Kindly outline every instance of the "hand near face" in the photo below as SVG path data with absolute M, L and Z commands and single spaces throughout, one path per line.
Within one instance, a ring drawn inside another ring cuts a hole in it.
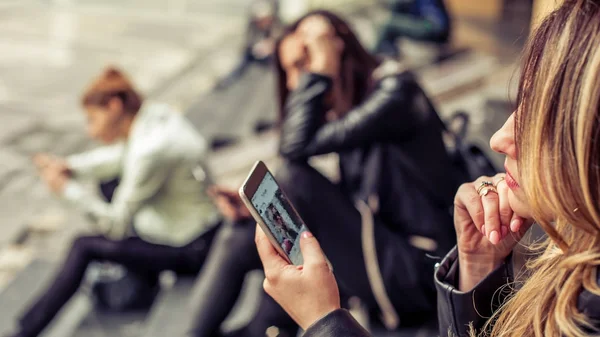
M 470 290 L 482 279 L 503 262 L 530 227 L 532 223 L 516 215 L 511 208 L 508 199 L 509 188 L 503 178 L 505 174 L 500 174 L 493 177 L 480 177 L 476 182 L 463 184 L 459 189 L 455 198 L 454 217 L 454 223 L 457 235 L 457 244 L 459 255 L 460 277 L 460 289 L 464 291 Z M 485 195 L 481 195 L 476 192 L 484 181 L 495 183 L 497 193 L 491 191 Z
M 304 261 L 304 266 L 294 266 L 285 261 L 277 252 L 260 227 L 257 226 L 256 235 L 256 242 L 259 254 L 263 263 L 265 274 L 264 288 L 267 293 L 305 330 L 321 318 L 340 308 L 340 298 L 337 283 L 317 240 L 308 232 L 303 232 L 300 242 L 300 246 Z
M 248 210 L 237 193 L 233 191 L 223 188 L 217 186 L 213 186 L 207 193 L 213 198 L 217 207 L 223 215 L 226 218 L 231 221 L 238 221 L 244 219 L 250 218 L 251 216 Z

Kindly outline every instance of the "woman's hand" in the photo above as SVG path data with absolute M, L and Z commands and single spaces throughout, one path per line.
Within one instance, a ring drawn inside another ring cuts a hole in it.
M 59 157 L 44 153 L 40 153 L 35 155 L 32 160 L 38 171 L 42 180 L 43 180 L 53 193 L 61 195 L 71 175 L 71 171 L 64 159 Z
M 248 210 L 237 193 L 234 191 L 215 186 L 211 187 L 208 192 L 208 193 L 214 200 L 217 207 L 225 218 L 231 221 L 237 221 L 245 219 L 252 217 L 251 216 Z
M 261 228 L 257 226 L 256 235 L 256 242 L 259 254 L 263 263 L 266 278 L 264 282 L 264 289 L 296 322 L 304 330 L 328 314 L 340 308 L 340 298 L 337 283 L 317 240 L 308 231 L 301 234 L 300 246 L 304 261 L 304 266 L 295 266 L 288 263 L 280 256 L 264 233 Z
M 459 290 L 464 291 L 469 291 L 480 281 L 501 264 L 532 224 L 515 215 L 509 204 L 508 197 L 509 189 L 504 179 L 504 174 L 499 174 L 494 177 L 481 177 L 474 182 L 463 184 L 459 189 L 455 198 L 454 217 L 454 223 L 457 235 L 457 242 L 460 272 L 459 279 Z M 483 182 L 493 182 L 498 193 L 491 191 L 484 195 L 478 194 L 477 190 L 481 187 Z
M 327 19 L 321 16 L 316 15 L 307 18 L 302 22 L 298 30 L 304 40 L 309 56 L 309 71 L 335 78 L 339 75 L 340 69 L 341 54 L 343 50 L 343 42 L 336 36 L 335 29 Z
M 33 163 L 40 172 L 47 169 L 64 172 L 65 174 L 70 175 L 70 169 L 67 163 L 64 159 L 50 154 L 44 153 L 39 153 L 34 155 L 32 159 Z
M 56 166 L 52 165 L 47 167 L 40 171 L 40 176 L 52 192 L 58 195 L 62 194 L 64 190 L 66 185 L 70 179 L 68 172 L 64 170 L 61 166 Z

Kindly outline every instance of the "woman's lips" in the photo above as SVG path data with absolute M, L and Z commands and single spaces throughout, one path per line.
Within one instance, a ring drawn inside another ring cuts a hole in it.
M 507 185 L 510 189 L 515 190 L 519 188 L 520 187 L 519 185 L 507 169 L 505 167 L 506 173 L 505 180 L 507 184 Z

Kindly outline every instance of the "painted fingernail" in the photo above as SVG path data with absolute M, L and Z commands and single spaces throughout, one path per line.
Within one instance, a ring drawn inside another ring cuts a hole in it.
M 489 240 L 492 244 L 496 245 L 500 240 L 500 239 L 498 231 L 494 230 L 490 233 L 489 238 Z
M 306 231 L 302 233 L 302 237 L 305 239 L 313 238 L 313 236 L 311 232 L 307 231 Z
M 510 228 L 512 232 L 516 232 L 518 231 L 521 224 L 521 220 L 519 219 L 513 219 L 510 224 Z
M 506 237 L 508 233 L 509 230 L 507 226 L 502 226 L 501 228 L 502 238 Z

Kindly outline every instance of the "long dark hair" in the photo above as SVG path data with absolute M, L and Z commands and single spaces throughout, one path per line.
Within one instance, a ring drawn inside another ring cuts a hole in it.
M 285 117 L 284 105 L 290 92 L 287 87 L 287 75 L 281 64 L 279 57 L 279 51 L 281 43 L 283 39 L 294 32 L 302 21 L 308 17 L 315 15 L 321 16 L 325 18 L 331 23 L 335 30 L 336 36 L 342 40 L 344 44 L 344 50 L 341 57 L 341 66 L 342 72 L 341 81 L 344 88 L 349 81 L 354 84 L 352 102 L 352 106 L 356 105 L 363 101 L 370 89 L 371 77 L 372 72 L 379 66 L 380 61 L 366 50 L 359 41 L 357 37 L 346 22 L 334 13 L 324 10 L 316 10 L 308 13 L 286 28 L 276 44 L 274 56 L 277 78 L 276 84 L 279 98 L 279 115 L 281 123 Z M 353 78 L 346 78 L 344 70 L 349 63 L 353 63 L 351 76 Z

